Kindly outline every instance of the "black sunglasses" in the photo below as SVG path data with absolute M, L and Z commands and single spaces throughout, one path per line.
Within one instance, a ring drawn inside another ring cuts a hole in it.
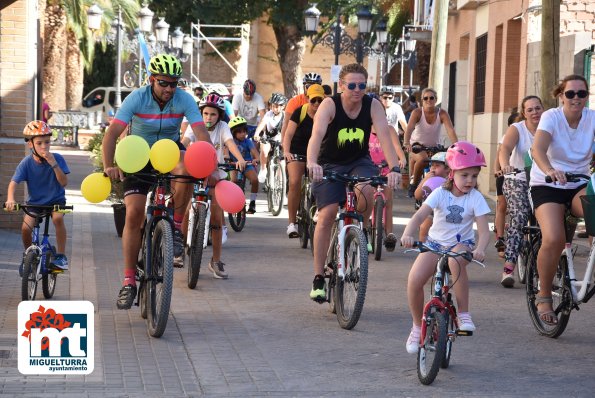
M 159 79 L 156 79 L 157 82 L 159 86 L 164 87 L 164 88 L 168 86 L 172 88 L 176 88 L 178 85 L 178 81 L 175 81 L 171 82 Z
M 319 97 L 317 97 L 310 99 L 310 102 L 311 104 L 320 103 L 323 101 L 323 98 Z
M 576 95 L 579 98 L 583 99 L 587 97 L 589 93 L 585 90 L 579 90 L 577 91 L 569 90 L 564 92 L 564 96 L 568 99 L 573 99 Z
M 428 97 L 423 97 L 423 99 L 424 101 L 435 100 L 435 97 L 434 96 L 430 96 Z
M 344 82 L 349 90 L 355 90 L 357 86 L 358 89 L 359 87 L 359 90 L 365 90 L 367 86 L 367 83 L 356 83 L 354 82 L 350 83 Z

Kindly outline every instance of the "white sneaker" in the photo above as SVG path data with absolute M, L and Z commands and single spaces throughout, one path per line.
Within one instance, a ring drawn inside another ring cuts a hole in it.
M 418 352 L 420 341 L 421 331 L 421 327 L 412 326 L 409 336 L 406 343 L 406 347 L 407 353 L 411 354 L 415 354 Z
M 299 236 L 297 227 L 296 226 L 294 223 L 290 223 L 287 228 L 287 234 L 289 238 L 296 238 Z
M 458 318 L 459 330 L 462 331 L 472 332 L 476 330 L 476 328 L 473 322 L 469 313 L 459 313 Z
M 227 227 L 224 225 L 222 229 L 222 245 L 225 244 L 228 238 L 227 235 Z
M 259 172 L 258 175 L 258 180 L 260 184 L 264 184 L 266 180 L 266 168 L 263 167 Z

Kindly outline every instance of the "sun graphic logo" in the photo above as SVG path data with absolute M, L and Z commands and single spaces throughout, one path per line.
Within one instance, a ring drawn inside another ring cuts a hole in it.
M 94 367 L 94 308 L 92 303 L 87 301 L 22 301 L 18 307 L 18 369 L 23 374 L 90 374 Z

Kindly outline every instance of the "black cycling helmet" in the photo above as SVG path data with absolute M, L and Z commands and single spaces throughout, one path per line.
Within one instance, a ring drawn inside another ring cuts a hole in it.
M 287 97 L 282 94 L 278 93 L 273 93 L 269 101 L 271 104 L 275 104 L 280 106 L 284 106 L 288 101 Z
M 389 94 L 393 95 L 394 93 L 392 88 L 388 86 L 385 86 L 381 88 L 380 92 L 381 96 L 383 94 Z
M 256 91 L 256 85 L 254 81 L 250 79 L 249 79 L 244 82 L 243 89 L 244 94 L 250 96 L 254 95 L 254 94 Z
M 303 80 L 303 84 L 322 84 L 322 78 L 319 74 L 314 72 L 310 72 L 305 74 Z

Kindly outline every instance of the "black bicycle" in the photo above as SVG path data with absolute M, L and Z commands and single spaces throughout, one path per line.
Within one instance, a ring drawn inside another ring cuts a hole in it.
M 302 179 L 300 194 L 300 201 L 297 214 L 296 215 L 296 220 L 300 245 L 303 248 L 307 248 L 308 242 L 313 239 L 314 227 L 313 216 L 316 210 L 311 184 L 307 168 Z M 296 161 L 306 161 L 306 157 L 299 155 L 292 155 Z M 313 247 L 312 242 L 310 247 Z
M 269 143 L 271 147 L 268 156 L 266 180 L 267 194 L 267 202 L 269 211 L 271 212 L 273 216 L 278 216 L 281 212 L 285 195 L 286 182 L 285 179 L 285 173 L 282 165 L 283 155 L 281 143 L 272 138 L 262 137 L 260 140 L 261 143 Z

